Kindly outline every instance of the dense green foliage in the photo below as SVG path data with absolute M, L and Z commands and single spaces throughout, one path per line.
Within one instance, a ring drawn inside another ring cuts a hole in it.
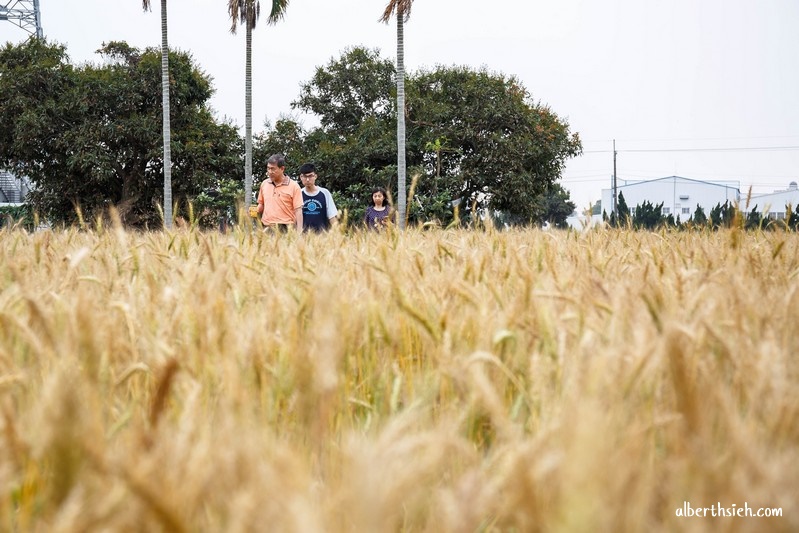
M 20 205 L 0 206 L 0 227 L 22 227 L 28 230 L 34 229 L 34 217 L 28 204 L 24 204 Z
M 409 220 L 419 222 L 436 220 L 446 225 L 453 218 L 453 201 L 468 213 L 474 204 L 479 210 L 499 211 L 513 222 L 538 223 L 550 220 L 561 224 L 574 208 L 563 189 L 554 187 L 568 158 L 579 154 L 581 147 L 578 136 L 569 132 L 568 124 L 546 107 L 536 103 L 516 79 L 484 70 L 475 71 L 465 67 L 438 67 L 433 70 L 407 74 L 406 155 L 414 201 L 408 204 Z M 315 161 L 320 169 L 321 183 L 335 192 L 337 201 L 357 218 L 362 214 L 370 188 L 381 185 L 391 190 L 396 180 L 396 123 L 393 94 L 394 66 L 375 51 L 353 47 L 317 70 L 311 80 L 304 85 L 293 107 L 319 117 L 319 126 L 306 131 L 290 118 L 279 121 L 259 139 L 256 159 L 263 169 L 263 158 L 273 151 L 284 151 L 295 165 L 307 160 Z
M 64 47 L 36 39 L 17 46 L 7 45 L 0 51 L 0 114 L 3 124 L 0 135 L 0 166 L 29 177 L 34 187 L 27 199 L 34 209 L 56 223 L 74 222 L 78 206 L 84 217 L 98 216 L 109 206 L 115 206 L 126 224 L 134 226 L 155 226 L 161 223 L 156 205 L 161 203 L 163 180 L 162 121 L 160 99 L 160 50 L 148 49 L 143 52 L 124 43 L 110 43 L 99 50 L 105 60 L 102 65 L 71 66 Z M 174 201 L 182 203 L 215 183 L 218 177 L 239 175 L 241 166 L 241 140 L 232 125 L 217 123 L 206 104 L 212 93 L 211 81 L 185 52 L 171 52 L 170 56 L 172 147 L 172 187 Z
M 89 221 L 114 205 L 126 225 L 141 227 L 161 225 L 157 207 L 162 197 L 163 155 L 161 143 L 160 52 L 154 49 L 142 51 L 116 41 L 102 47 L 103 65 L 72 65 L 63 46 L 33 40 L 0 50 L 0 112 L 4 126 L 0 135 L 0 166 L 29 177 L 34 187 L 28 199 L 33 210 L 54 223 L 71 223 L 81 216 Z M 581 151 L 579 139 L 551 110 L 535 102 L 514 77 L 460 67 L 439 67 L 408 75 L 407 138 L 410 202 L 408 212 L 411 222 L 450 224 L 457 204 L 462 214 L 490 214 L 506 224 L 562 224 L 575 207 L 558 181 L 566 160 Z M 254 190 L 263 177 L 266 159 L 275 152 L 288 155 L 291 176 L 302 162 L 314 161 L 320 169 L 320 184 L 330 189 L 351 222 L 361 220 L 371 188 L 384 185 L 392 194 L 396 179 L 395 67 L 375 51 L 354 47 L 315 71 L 292 106 L 319 119 L 319 125 L 306 130 L 292 118 L 280 119 L 254 140 Z M 210 80 L 186 53 L 171 52 L 172 193 L 179 206 L 176 215 L 186 214 L 186 200 L 197 201 L 195 216 L 212 226 L 233 211 L 241 196 L 242 140 L 231 125 L 217 123 L 206 105 L 212 93 Z

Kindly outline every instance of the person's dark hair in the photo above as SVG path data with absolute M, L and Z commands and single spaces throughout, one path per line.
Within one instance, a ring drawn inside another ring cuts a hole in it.
M 311 173 L 316 173 L 316 168 L 314 164 L 312 163 L 305 163 L 300 167 L 298 171 L 298 175 L 310 174 Z
M 374 206 L 373 195 L 378 192 L 382 193 L 384 200 L 383 205 L 388 205 L 388 195 L 386 189 L 380 186 L 373 188 L 369 196 L 369 200 L 368 201 L 369 205 Z
M 286 167 L 286 157 L 282 154 L 275 154 L 271 156 L 267 159 L 267 164 L 271 164 L 284 168 Z

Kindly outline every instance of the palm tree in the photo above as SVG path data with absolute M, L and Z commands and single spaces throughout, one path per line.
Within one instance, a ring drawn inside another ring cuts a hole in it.
M 405 99 L 404 80 L 405 76 L 404 63 L 404 24 L 409 18 L 413 0 L 390 0 L 380 20 L 387 24 L 395 13 L 397 20 L 397 156 L 398 185 L 397 189 L 398 203 L 398 225 L 401 230 L 405 228 L 406 214 L 406 169 L 405 146 Z
M 255 27 L 260 14 L 260 0 L 228 0 L 228 10 L 232 21 L 231 33 L 235 33 L 238 23 L 245 25 L 246 31 L 245 95 L 245 208 L 252 203 L 252 72 L 252 31 Z M 289 0 L 272 0 L 271 12 L 267 20 L 267 24 L 275 24 L 283 17 Z
M 163 200 L 164 216 L 164 222 L 166 229 L 171 229 L 172 223 L 171 159 L 171 136 L 170 113 L 168 51 L 167 26 L 167 0 L 161 0 L 161 7 L 162 59 L 161 63 L 162 69 L 162 103 L 164 159 L 163 163 L 164 181 L 164 196 Z M 143 10 L 150 10 L 151 0 L 143 0 Z

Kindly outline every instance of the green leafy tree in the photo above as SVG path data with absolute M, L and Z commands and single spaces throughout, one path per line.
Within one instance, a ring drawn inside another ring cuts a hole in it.
M 350 220 L 360 220 L 372 188 L 378 186 L 385 187 L 392 196 L 397 169 L 395 104 L 391 97 L 395 69 L 391 62 L 381 58 L 378 51 L 357 47 L 344 50 L 340 58 L 331 60 L 327 65 L 317 68 L 311 80 L 302 85 L 299 97 L 292 103 L 292 107 L 319 117 L 320 126 L 302 134 L 304 145 L 301 150 L 302 158 L 316 163 L 321 178 L 331 190 L 340 209 L 348 210 Z M 286 132 L 292 129 L 278 121 L 265 137 L 268 142 L 282 143 Z M 290 161 L 298 159 L 287 152 Z M 302 142 L 294 142 L 293 147 L 301 146 Z M 292 131 L 301 131 L 297 124 Z
M 142 52 L 123 43 L 109 43 L 100 50 L 107 60 L 101 67 L 89 64 L 77 68 L 69 64 L 64 47 L 33 40 L 18 46 L 8 45 L 0 51 L 0 165 L 30 178 L 34 188 L 28 198 L 34 208 L 53 222 L 75 222 L 75 206 L 80 206 L 86 217 L 96 216 L 110 205 L 116 206 L 126 225 L 156 227 L 161 223 L 154 205 L 159 202 L 164 163 L 159 145 L 161 113 L 158 97 L 160 56 L 158 50 L 150 49 Z M 176 82 L 172 87 L 173 166 L 176 197 L 187 201 L 220 178 L 233 175 L 241 160 L 241 144 L 236 130 L 230 124 L 217 124 L 206 105 L 211 95 L 210 81 L 185 53 L 172 52 L 171 73 Z
M 662 214 L 663 203 L 656 206 L 649 201 L 645 201 L 636 207 L 632 220 L 634 228 L 652 230 L 663 224 L 665 220 Z
M 311 80 L 301 85 L 300 95 L 292 104 L 292 108 L 317 115 L 321 123 L 321 129 L 333 138 L 337 136 L 343 141 L 349 137 L 364 132 L 361 127 L 364 122 L 375 121 L 388 122 L 392 129 L 395 128 L 394 105 L 391 95 L 395 69 L 391 62 L 380 57 L 379 51 L 360 47 L 347 48 L 338 59 L 331 59 L 328 65 L 317 67 Z
M 618 195 L 617 206 L 617 210 L 615 224 L 611 223 L 611 226 L 616 227 L 627 227 L 631 222 L 631 215 L 630 210 L 628 206 L 624 197 L 623 192 L 619 192 Z
M 542 195 L 537 196 L 534 202 L 539 214 L 535 217 L 534 222 L 539 225 L 548 223 L 555 227 L 563 229 L 568 227 L 566 220 L 575 210 L 576 204 L 570 200 L 569 193 L 560 184 L 555 183 Z
M 516 220 L 537 223 L 541 212 L 535 200 L 549 191 L 559 177 L 566 159 L 580 152 L 579 138 L 569 133 L 568 126 L 546 107 L 534 103 L 517 80 L 485 71 L 474 71 L 464 67 L 440 67 L 434 70 L 409 75 L 407 79 L 407 166 L 415 184 L 413 202 L 407 206 L 409 219 L 414 222 L 433 220 L 446 224 L 452 219 L 452 202 L 459 202 L 462 210 L 470 210 L 473 203 L 479 209 L 501 211 Z M 390 93 L 394 68 L 375 51 L 355 47 L 317 70 L 293 105 L 304 112 L 319 115 L 320 126 L 308 132 L 305 138 L 313 160 L 324 168 L 330 188 L 341 193 L 346 201 L 364 205 L 370 188 L 377 185 L 389 187 L 396 168 L 393 163 L 395 116 Z
M 710 225 L 712 229 L 719 229 L 722 224 L 722 207 L 720 203 L 717 203 L 717 205 L 710 209 L 709 215 Z
M 735 223 L 739 216 L 738 210 L 734 204 L 725 200 L 722 211 L 722 222 L 724 226 L 728 228 L 732 227 Z
M 703 208 L 698 204 L 697 204 L 692 220 L 693 224 L 698 227 L 703 227 L 707 225 L 708 220 Z
M 745 229 L 750 230 L 758 229 L 762 226 L 763 220 L 762 213 L 757 211 L 757 206 L 756 204 L 748 214 L 747 212 L 745 223 Z
M 28 204 L 0 206 L 0 228 L 4 227 L 22 227 L 31 232 L 34 228 L 34 216 Z
M 217 226 L 224 233 L 236 219 L 236 207 L 243 196 L 243 188 L 240 180 L 228 178 L 220 178 L 213 186 L 208 188 L 197 195 L 194 200 L 194 205 L 196 212 L 196 217 L 201 227 L 208 228 Z
M 548 191 L 535 197 L 532 201 L 532 209 L 535 214 L 532 220 L 523 215 L 511 215 L 500 211 L 495 220 L 500 224 L 517 225 L 524 225 L 532 223 L 538 226 L 549 224 L 554 227 L 564 229 L 569 227 L 566 220 L 575 210 L 576 204 L 569 199 L 569 193 L 558 183 L 552 185 Z
M 44 148 L 34 141 L 39 134 L 54 137 L 60 130 L 60 114 L 75 111 L 71 109 L 56 111 L 55 95 L 72 90 L 76 83 L 74 69 L 69 63 L 64 46 L 50 46 L 45 40 L 32 39 L 17 47 L 8 42 L 0 52 L 0 140 L 0 168 L 5 168 L 20 176 L 28 174 L 28 160 L 38 160 L 41 164 L 29 169 L 34 172 L 41 166 L 43 173 L 50 170 L 50 159 Z M 48 116 L 57 116 L 59 120 L 48 120 Z M 77 100 L 72 107 L 78 107 L 82 100 Z
M 786 206 L 786 214 L 787 212 L 786 223 L 787 227 L 792 230 L 797 231 L 799 230 L 799 204 L 792 209 L 790 204 Z
M 710 224 L 713 229 L 726 228 L 732 227 L 738 215 L 735 205 L 726 200 L 723 205 L 719 203 L 710 211 L 709 216 Z
M 569 132 L 568 125 L 548 108 L 534 102 L 530 95 L 517 79 L 483 70 L 475 71 L 466 67 L 438 67 L 431 71 L 422 71 L 409 79 L 408 140 L 414 151 L 439 139 L 446 139 L 447 150 L 434 154 L 423 151 L 421 161 L 413 157 L 413 164 L 422 164 L 425 180 L 418 189 L 423 194 L 429 190 L 446 191 L 451 198 L 469 206 L 474 202 L 480 207 L 506 212 L 528 223 L 535 223 L 540 215 L 540 206 L 534 205 L 534 199 L 547 193 L 561 174 L 567 159 L 578 154 L 581 150 L 579 138 Z
M 267 129 L 263 134 L 256 136 L 254 144 L 254 160 L 258 171 L 253 173 L 260 180 L 266 179 L 265 169 L 268 158 L 275 153 L 280 153 L 286 155 L 287 165 L 287 174 L 297 178 L 297 169 L 302 163 L 314 160 L 314 155 L 308 147 L 307 134 L 300 124 L 285 116 L 277 120 L 274 127 L 267 123 Z

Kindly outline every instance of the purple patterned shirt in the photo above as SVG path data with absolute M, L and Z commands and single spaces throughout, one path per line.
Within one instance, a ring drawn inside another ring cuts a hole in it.
M 364 220 L 368 228 L 374 230 L 380 230 L 386 225 L 386 220 L 389 216 L 391 211 L 390 207 L 385 207 L 385 209 L 381 211 L 376 210 L 374 206 L 369 206 L 366 211 Z

